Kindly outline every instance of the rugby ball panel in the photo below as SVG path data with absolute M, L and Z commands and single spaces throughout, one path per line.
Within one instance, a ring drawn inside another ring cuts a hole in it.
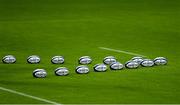
M 155 65 L 166 65 L 167 63 L 167 59 L 164 57 L 158 57 L 154 59 L 154 61 Z
M 47 76 L 47 72 L 43 69 L 37 69 L 33 71 L 33 77 L 40 78 L 45 78 Z
M 143 60 L 143 57 L 133 57 L 131 60 L 136 62 L 140 64 Z
M 125 67 L 131 69 L 135 69 L 139 67 L 139 63 L 133 61 L 129 61 L 125 63 Z
M 122 70 L 124 67 L 124 65 L 118 62 L 114 63 L 113 62 L 110 66 L 110 69 L 113 70 Z
M 107 59 L 103 60 L 103 63 L 109 65 L 116 62 L 116 59 Z
M 132 60 L 137 59 L 143 59 L 143 57 L 135 56 L 137 57 L 133 57 Z
M 154 61 L 155 65 L 166 65 L 167 63 L 167 61 L 163 59 L 161 60 L 159 59 Z
M 27 62 L 31 64 L 35 64 L 40 63 L 40 57 L 38 56 L 32 55 L 34 56 L 30 56 L 27 58 Z
M 149 59 L 146 59 L 141 62 L 141 66 L 146 67 L 150 67 L 154 66 L 154 61 L 153 61 Z
M 63 64 L 65 60 L 64 61 L 64 57 L 60 56 L 55 56 L 51 59 L 51 63 L 56 64 Z
M 69 75 L 69 70 L 65 67 L 60 67 L 56 69 L 55 70 L 55 75 L 60 76 L 64 76 Z
M 101 72 L 105 72 L 107 70 L 107 66 L 103 64 L 98 64 L 93 67 L 94 69 L 94 71 Z
M 116 62 L 116 58 L 113 56 L 108 56 L 104 58 L 103 61 L 104 64 L 109 65 Z
M 76 66 L 76 71 L 75 69 L 76 73 L 81 74 L 85 74 L 89 73 L 89 68 L 86 66 L 78 66 L 77 68 Z
M 12 55 L 8 55 L 4 57 L 3 56 L 2 62 L 8 64 L 12 64 L 16 62 L 16 58 Z
M 78 62 L 80 63 L 78 64 L 89 64 L 93 61 L 92 60 L 89 56 L 82 56 L 84 57 L 80 57 Z

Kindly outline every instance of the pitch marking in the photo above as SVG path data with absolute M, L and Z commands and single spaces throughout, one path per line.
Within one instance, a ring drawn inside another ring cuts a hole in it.
M 107 50 L 110 51 L 122 53 L 131 55 L 136 56 L 147 57 L 147 56 L 139 54 L 126 51 L 113 49 L 104 47 L 99 47 L 99 49 Z
M 6 88 L 2 87 L 0 87 L 0 90 L 6 91 L 12 93 L 20 95 L 26 97 L 30 98 L 44 102 L 48 103 L 49 104 L 60 105 L 62 104 L 60 104 L 56 102 L 55 102 L 45 99 L 34 96 L 30 95 L 20 92 Z

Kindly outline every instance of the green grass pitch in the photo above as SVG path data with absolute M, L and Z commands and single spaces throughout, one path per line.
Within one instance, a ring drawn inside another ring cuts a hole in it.
M 45 99 L 64 104 L 117 104 L 130 104 L 135 103 L 151 104 L 155 103 L 160 104 L 170 103 L 168 104 L 180 103 L 180 48 L 179 50 L 180 42 L 180 0 L 0 0 L 0 57 L 10 54 L 15 55 L 17 59 L 16 64 L 4 64 L 0 61 L 0 87 L 2 87 Z M 168 65 L 151 67 L 147 68 L 141 67 L 135 70 L 129 70 L 125 69 L 120 71 L 109 71 L 101 73 L 93 72 L 92 68 L 96 63 L 100 63 L 105 56 L 112 55 L 118 58 L 120 62 L 124 63 L 132 57 L 132 55 L 99 49 L 99 47 L 104 47 L 131 52 L 144 55 L 152 59 L 158 56 L 163 56 L 169 59 Z M 45 102 L 4 91 L 1 88 L 0 93 L 0 104 L 47 104 Z M 84 55 L 87 55 L 93 57 L 93 63 L 89 67 L 91 68 L 91 72 L 86 75 L 79 75 L 74 72 L 75 68 L 78 64 L 77 61 L 79 57 Z M 37 68 L 43 68 L 47 70 L 48 74 L 47 78 L 41 79 L 32 78 L 32 71 Z M 66 66 L 70 71 L 70 75 L 63 77 L 54 76 L 54 69 L 61 66 Z M 26 57 L 33 54 L 40 55 L 42 62 L 39 64 L 26 64 Z M 50 63 L 50 58 L 55 55 L 61 55 L 65 57 L 65 64 L 61 65 L 54 65 Z

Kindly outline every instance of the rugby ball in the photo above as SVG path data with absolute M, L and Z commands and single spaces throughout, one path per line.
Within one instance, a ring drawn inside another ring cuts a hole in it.
M 154 66 L 154 61 L 149 59 L 145 59 L 141 62 L 141 66 L 146 67 L 150 67 Z
M 86 74 L 90 72 L 88 71 L 90 71 L 88 67 L 84 65 L 79 65 L 81 66 L 77 66 L 75 71 L 77 72 L 75 73 L 82 74 Z
M 3 56 L 2 62 L 7 64 L 11 64 L 16 62 L 16 58 L 12 55 L 8 55 L 4 57 Z
M 33 71 L 33 77 L 40 78 L 45 78 L 47 76 L 47 72 L 43 69 L 37 69 Z
M 135 69 L 139 67 L 139 63 L 138 63 L 134 61 L 130 61 L 132 60 L 129 61 L 125 63 L 125 67 L 131 69 Z
M 133 57 L 131 60 L 136 62 L 140 64 L 143 60 L 143 58 L 141 57 Z
M 108 56 L 104 58 L 103 61 L 104 64 L 109 65 L 115 62 L 116 62 L 116 58 L 113 56 Z
M 64 61 L 64 57 L 60 56 L 54 56 L 53 58 L 52 56 L 51 62 L 54 64 L 63 64 L 65 60 Z
M 91 57 L 87 56 L 83 56 L 79 58 L 79 64 L 85 64 L 83 65 L 87 64 L 90 64 L 92 61 Z
M 110 67 L 111 70 L 122 70 L 124 67 L 124 65 L 118 62 L 115 62 L 111 64 Z
M 27 59 L 27 62 L 31 64 L 35 64 L 40 63 L 40 57 L 36 55 L 31 55 L 33 56 L 29 56 Z
M 166 65 L 168 61 L 167 60 L 165 57 L 156 57 L 154 60 L 155 65 Z
M 60 76 L 65 76 L 69 74 L 69 70 L 65 67 L 60 67 L 56 69 L 55 70 L 55 75 Z
M 94 67 L 94 71 L 101 72 L 105 72 L 107 70 L 107 66 L 104 64 L 96 64 Z

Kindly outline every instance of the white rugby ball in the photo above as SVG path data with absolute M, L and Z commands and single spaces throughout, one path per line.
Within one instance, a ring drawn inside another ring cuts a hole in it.
M 146 67 L 150 67 L 154 66 L 154 64 L 153 60 L 148 59 L 144 59 L 141 63 L 141 66 Z
M 113 56 L 108 56 L 103 59 L 103 63 L 109 65 L 115 62 L 116 62 L 116 58 Z
M 136 62 L 140 64 L 143 60 L 143 57 L 133 57 L 131 60 Z
M 8 55 L 4 57 L 3 56 L 2 62 L 7 64 L 11 64 L 16 62 L 16 58 L 12 55 Z
M 124 65 L 119 62 L 115 62 L 111 64 L 110 67 L 111 70 L 122 70 L 124 67 Z
M 37 78 L 45 78 L 47 76 L 47 72 L 43 69 L 37 69 L 33 71 L 33 76 Z
M 27 62 L 31 64 L 35 64 L 40 63 L 40 57 L 36 55 L 31 55 L 33 56 L 29 56 L 27 59 Z
M 90 72 L 88 71 L 90 71 L 88 67 L 84 65 L 79 65 L 81 66 L 77 66 L 76 69 L 76 73 L 81 74 L 86 74 Z
M 131 69 L 135 69 L 139 67 L 139 63 L 138 63 L 134 61 L 130 61 L 132 60 L 129 61 L 125 63 L 125 67 Z
M 79 58 L 79 64 L 85 64 L 83 65 L 87 64 L 90 64 L 92 61 L 91 57 L 87 56 L 83 56 Z
M 63 56 L 54 56 L 53 58 L 52 56 L 51 62 L 54 64 L 63 64 L 64 62 L 65 61 Z
M 69 74 L 69 70 L 65 67 L 60 67 L 56 69 L 55 70 L 55 75 L 60 76 L 65 76 Z
M 156 57 L 154 60 L 155 65 L 166 65 L 168 61 L 167 60 L 165 57 Z
M 94 67 L 94 71 L 101 72 L 103 72 L 107 70 L 107 66 L 104 64 L 96 64 Z

